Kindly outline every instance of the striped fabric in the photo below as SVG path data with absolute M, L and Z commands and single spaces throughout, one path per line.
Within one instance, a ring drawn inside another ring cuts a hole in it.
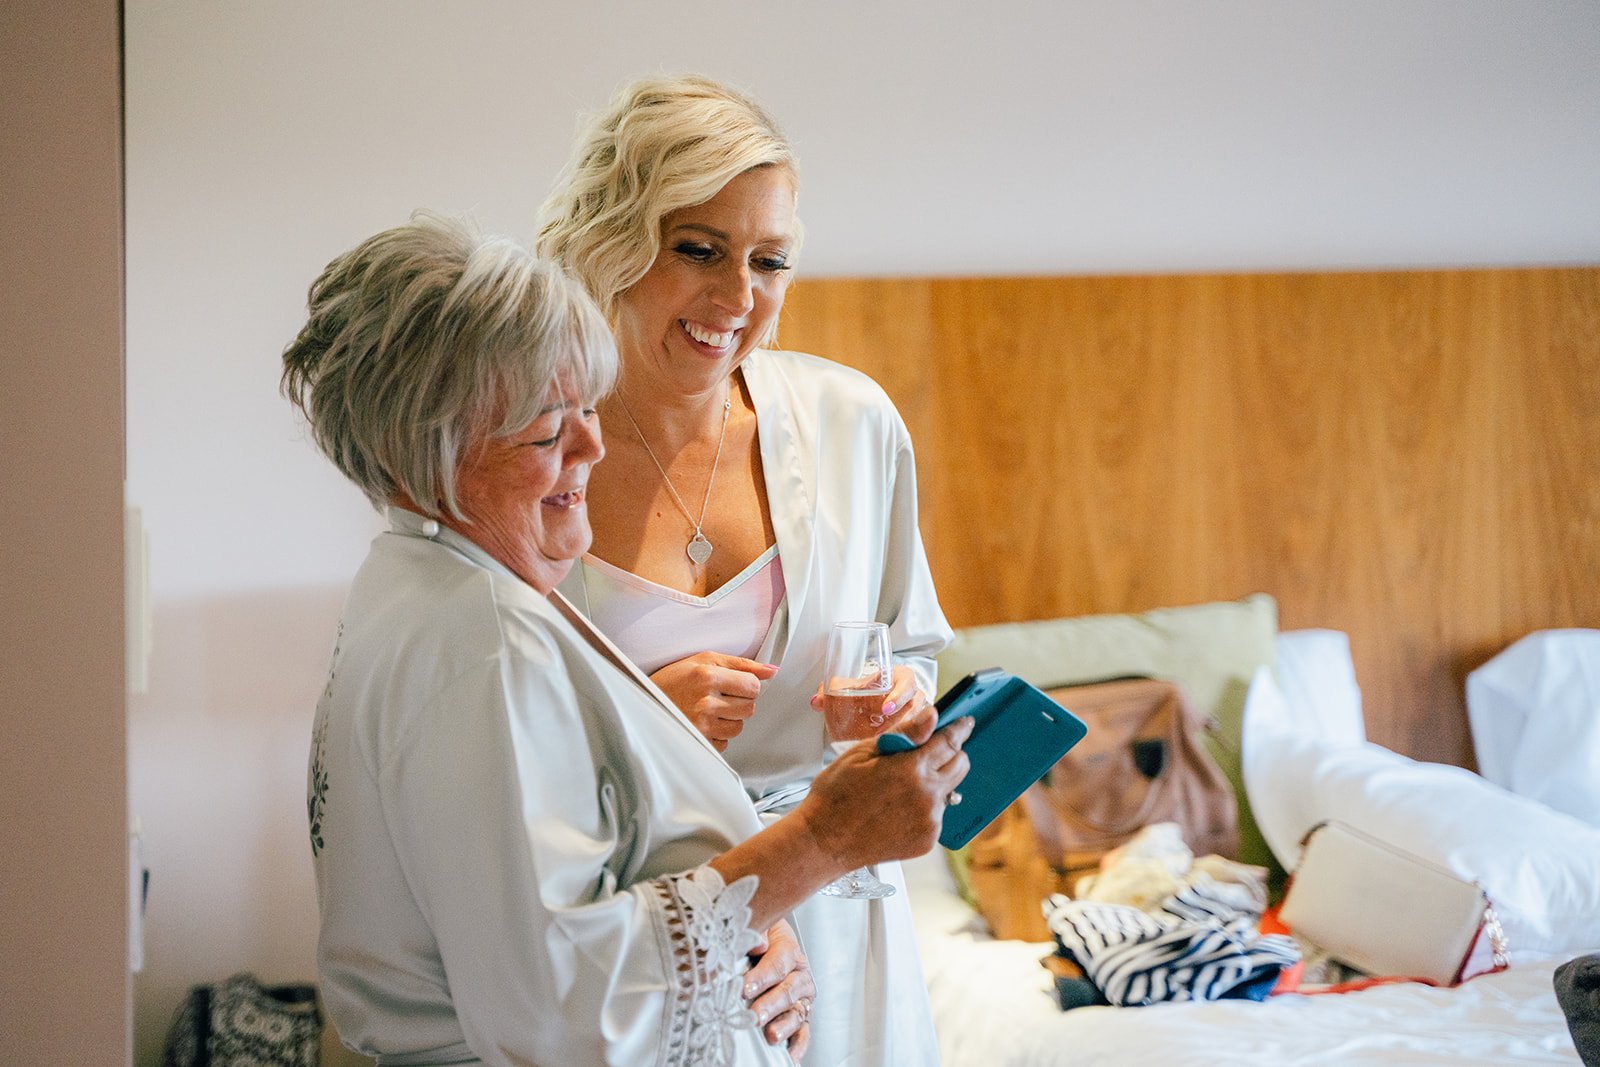
M 1060 952 L 1077 962 L 1111 1005 L 1135 1006 L 1166 1002 L 1236 998 L 1262 999 L 1269 993 L 1281 969 L 1298 961 L 1301 953 L 1292 938 L 1277 934 L 1262 935 L 1256 931 L 1256 917 L 1206 893 L 1203 886 L 1188 886 L 1150 914 L 1132 906 L 1073 900 L 1057 893 L 1044 902 L 1043 910 Z

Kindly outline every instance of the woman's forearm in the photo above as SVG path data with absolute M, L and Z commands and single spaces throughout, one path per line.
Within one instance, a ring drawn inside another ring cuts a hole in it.
M 915 857 L 926 853 L 937 841 L 947 794 L 966 774 L 968 761 L 961 749 L 973 726 L 971 717 L 962 717 L 910 752 L 883 756 L 867 741 L 845 751 L 818 775 L 806 797 L 788 815 L 708 862 L 728 883 L 753 874 L 760 882 L 750 904 L 757 929 L 767 927 L 830 881 L 867 863 Z M 932 726 L 932 709 L 926 706 L 919 710 L 919 736 Z
M 750 903 L 753 927 L 763 929 L 785 916 L 824 885 L 859 865 L 833 852 L 818 837 L 806 813 L 798 809 L 784 818 L 711 860 L 709 864 L 730 884 L 739 878 L 755 874 L 760 884 Z

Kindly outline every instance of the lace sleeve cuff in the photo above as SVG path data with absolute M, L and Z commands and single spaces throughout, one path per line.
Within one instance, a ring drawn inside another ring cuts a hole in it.
M 750 928 L 750 903 L 759 882 L 755 876 L 747 876 L 726 887 L 716 869 L 704 865 L 692 871 L 650 881 L 650 899 L 659 919 L 657 927 L 671 971 L 659 1063 L 725 1065 L 735 1062 L 733 1030 L 754 1028 L 757 1018 L 743 1000 L 742 981 L 748 952 L 762 942 L 761 935 Z

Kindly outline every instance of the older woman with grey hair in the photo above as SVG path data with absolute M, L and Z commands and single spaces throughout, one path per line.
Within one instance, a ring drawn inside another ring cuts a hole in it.
M 832 756 L 828 736 L 817 696 L 830 627 L 837 621 L 879 621 L 889 626 L 896 665 L 890 699 L 866 732 L 891 727 L 893 715 L 917 717 L 935 691 L 934 657 L 950 639 L 918 533 L 916 476 L 910 436 L 884 390 L 855 370 L 772 344 L 802 236 L 795 210 L 798 179 L 793 150 L 771 116 L 748 95 L 706 77 L 645 78 L 624 87 L 580 135 L 572 160 L 542 210 L 539 249 L 580 277 L 615 327 L 621 362 L 619 387 L 602 402 L 611 451 L 591 482 L 592 549 L 563 581 L 560 590 L 652 677 L 738 770 L 757 805 L 774 816 L 794 804 Z M 903 892 L 886 900 L 813 899 L 796 911 L 796 924 L 820 989 L 812 1022 L 811 1067 L 894 1067 L 937 1063 L 938 1053 L 910 912 Z M 897 863 L 876 872 L 885 883 L 903 884 Z
M 836 763 L 792 814 L 765 829 L 733 770 L 651 682 L 552 590 L 589 544 L 586 484 L 603 451 L 594 407 L 615 376 L 615 353 L 603 320 L 575 282 L 508 241 L 484 238 L 460 222 L 422 213 L 335 259 L 310 289 L 310 319 L 284 354 L 283 391 L 306 415 L 316 445 L 390 518 L 349 589 L 314 727 L 307 799 L 320 912 L 319 977 L 331 1016 L 346 1043 L 386 1064 L 761 1064 L 800 1059 L 813 982 L 782 916 L 823 884 L 860 863 L 926 852 L 937 835 L 945 795 L 965 775 L 967 719 L 912 753 L 879 758 L 864 749 Z M 934 725 L 927 715 L 913 727 L 926 738 Z

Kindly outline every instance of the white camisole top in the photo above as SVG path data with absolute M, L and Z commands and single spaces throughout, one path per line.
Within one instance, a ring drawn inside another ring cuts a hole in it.
M 583 578 L 590 620 L 647 674 L 694 653 L 709 650 L 752 659 L 764 643 L 786 591 L 776 543 L 733 578 L 706 597 L 693 596 L 649 581 L 588 554 L 582 556 Z

